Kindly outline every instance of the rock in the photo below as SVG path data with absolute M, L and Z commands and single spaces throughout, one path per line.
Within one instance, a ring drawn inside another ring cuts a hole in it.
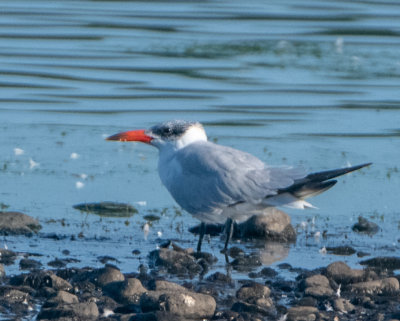
M 231 262 L 231 265 L 235 270 L 240 271 L 249 271 L 255 268 L 256 267 L 263 265 L 262 264 L 260 256 L 254 253 L 240 257 L 237 258 Z
M 347 256 L 352 255 L 356 253 L 356 250 L 353 248 L 349 246 L 339 246 L 335 247 L 326 247 L 327 252 L 331 254 L 338 255 L 343 255 Z
M 181 292 L 185 292 L 189 290 L 186 288 L 176 283 L 171 282 L 163 280 L 157 280 L 154 285 L 154 289 L 155 291 L 172 292 L 176 292 L 174 291 Z
M 180 292 L 148 291 L 141 296 L 140 303 L 143 312 L 160 311 L 165 311 L 177 316 L 189 319 L 194 319 L 211 318 L 214 314 L 216 307 L 216 302 L 212 296 L 188 291 Z
M 241 234 L 241 238 L 245 237 L 250 238 L 261 238 L 269 241 L 284 242 L 294 242 L 296 239 L 296 232 L 291 224 L 291 220 L 289 216 L 285 213 L 275 208 L 269 208 L 262 214 L 253 216 L 243 223 L 239 224 L 238 228 Z
M 326 269 L 327 276 L 335 281 L 336 283 L 341 284 L 345 284 L 350 283 L 359 282 L 363 280 L 365 275 L 363 270 L 355 270 L 351 269 L 348 265 L 341 261 L 336 261 L 338 262 L 331 263 Z
M 135 278 L 128 278 L 123 282 L 118 296 L 119 300 L 123 303 L 136 304 L 138 304 L 140 300 L 140 296 L 145 292 L 147 291 L 139 280 Z
M 5 269 L 4 270 L 4 265 L 2 264 L 0 264 L 0 280 L 6 276 Z
M 23 274 L 11 277 L 10 282 L 11 285 L 21 286 L 21 285 L 25 286 L 29 286 L 34 289 L 39 289 L 44 287 L 53 288 L 56 290 L 61 290 L 68 291 L 72 289 L 72 284 L 48 271 L 35 271 L 37 272 L 32 272 L 28 274 Z
M 129 204 L 113 202 L 109 202 L 105 201 L 106 202 L 92 203 L 85 203 L 74 205 L 73 208 L 85 212 L 94 214 L 105 217 L 130 217 L 139 212 L 136 208 Z
M 324 299 L 332 296 L 336 294 L 335 293 L 330 287 L 320 286 L 314 286 L 306 288 L 305 293 L 305 295 L 308 295 L 318 299 Z
M 308 277 L 308 278 L 305 279 L 305 285 L 307 288 L 310 287 L 314 287 L 318 286 L 321 287 L 325 287 L 330 288 L 330 286 L 328 278 L 323 275 L 319 274 Z
M 269 316 L 275 314 L 268 309 L 267 309 L 255 304 L 251 304 L 246 302 L 236 302 L 232 305 L 231 310 L 235 312 L 243 312 L 253 314 L 258 314 L 267 315 Z M 257 320 L 256 318 L 252 318 L 251 320 Z
M 205 224 L 205 234 L 208 235 L 212 236 L 216 236 L 222 233 L 224 229 L 225 225 L 223 224 Z M 189 228 L 189 232 L 193 233 L 194 234 L 199 234 L 200 232 L 200 227 L 201 225 L 200 224 L 193 227 Z
M 185 252 L 176 251 L 165 248 L 160 248 L 159 250 L 155 250 L 149 253 L 150 261 L 150 266 L 156 267 L 154 266 L 165 268 L 169 273 L 181 275 L 194 275 L 199 273 L 203 271 L 203 267 L 197 263 L 195 258 Z
M 25 214 L 18 212 L 0 212 L 0 235 L 22 235 L 31 236 L 36 233 L 41 229 L 41 226 L 37 220 Z
M 79 303 L 78 297 L 75 295 L 65 291 L 60 290 L 62 291 L 58 291 L 56 295 L 45 302 L 44 307 L 51 307 L 56 306 L 60 304 L 72 304 Z
M 250 303 L 254 303 L 257 299 L 262 298 L 267 298 L 269 297 L 271 292 L 269 288 L 267 286 L 257 283 L 253 283 L 251 284 L 246 285 L 242 286 L 238 291 L 237 290 L 236 297 L 241 300 Z
M 42 266 L 42 264 L 38 261 L 31 259 L 21 259 L 19 263 L 20 269 L 23 270 L 31 270 L 40 269 Z
M 56 307 L 46 308 L 42 308 L 40 312 L 37 317 L 37 320 L 50 319 L 54 319 L 65 318 L 83 320 L 93 320 L 99 318 L 99 312 L 97 306 L 94 302 L 83 302 L 85 303 L 68 304 L 60 305 Z
M 350 313 L 354 311 L 355 311 L 355 307 L 349 300 L 342 298 L 338 298 L 333 301 L 333 305 L 335 310 L 344 313 Z
M 399 281 L 393 277 L 383 279 L 364 282 L 356 283 L 351 286 L 351 291 L 360 294 L 364 294 L 375 295 L 379 294 L 388 295 L 393 295 L 399 291 Z
M 318 309 L 314 307 L 308 306 L 300 306 L 298 307 L 293 307 L 288 310 L 287 317 L 286 321 L 313 321 L 317 319 L 318 315 Z
M 366 260 L 360 262 L 361 265 L 365 265 L 369 267 L 377 268 L 381 270 L 395 270 L 400 269 L 400 258 L 398 257 L 377 257 Z
M 233 281 L 232 278 L 228 275 L 224 274 L 220 272 L 216 272 L 207 277 L 207 281 L 214 283 L 223 284 L 233 285 Z
M 0 249 L 0 263 L 7 265 L 9 265 L 13 264 L 17 256 L 17 254 L 12 251 L 5 249 Z
M 376 234 L 379 230 L 379 226 L 375 223 L 371 222 L 364 218 L 360 216 L 358 218 L 358 223 L 354 224 L 352 228 L 353 231 L 360 233 L 364 233 L 370 235 Z
M 106 266 L 98 271 L 98 275 L 95 281 L 98 286 L 103 287 L 112 282 L 124 281 L 125 279 L 124 275 L 115 267 L 110 265 L 106 265 Z

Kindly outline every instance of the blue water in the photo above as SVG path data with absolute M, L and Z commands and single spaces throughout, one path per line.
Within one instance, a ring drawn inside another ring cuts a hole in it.
M 204 124 L 211 140 L 250 152 L 270 164 L 289 164 L 315 171 L 368 162 L 375 163 L 372 167 L 342 178 L 332 190 L 311 200 L 318 209 L 307 211 L 288 211 L 299 233 L 297 243 L 288 248 L 266 246 L 264 254 L 279 253 L 276 264 L 286 262 L 298 267 L 313 268 L 341 259 L 356 267 L 359 260 L 356 256 L 340 257 L 319 253 L 324 246 L 349 245 L 373 255 L 395 255 L 399 249 L 400 212 L 398 202 L 400 175 L 398 170 L 400 157 L 400 3 L 376 1 L 252 1 L 242 2 L 220 1 L 151 1 L 2 1 L 0 20 L 0 203 L 38 218 L 43 227 L 40 235 L 27 240 L 22 237 L 5 237 L 2 245 L 16 251 L 42 253 L 47 261 L 63 256 L 61 250 L 68 249 L 71 256 L 82 261 L 76 265 L 102 265 L 96 258 L 101 255 L 112 255 L 121 262 L 117 265 L 127 272 L 135 270 L 140 263 L 146 263 L 147 253 L 164 240 L 173 237 L 183 246 L 195 246 L 197 238 L 186 231 L 197 222 L 186 213 L 181 213 L 167 191 L 162 187 L 156 171 L 157 151 L 146 145 L 105 142 L 103 138 L 123 130 L 148 127 L 160 121 L 176 118 L 198 120 Z M 104 218 L 82 214 L 72 208 L 75 203 L 113 201 L 129 203 L 139 209 L 139 214 L 127 219 Z M 350 230 L 359 214 L 376 222 L 382 230 L 373 237 L 357 235 Z M 216 268 L 224 267 L 224 260 L 218 254 L 224 242 L 214 237 L 204 248 L 221 258 Z M 146 240 L 142 228 L 146 221 L 142 216 L 155 212 L 162 220 L 153 223 Z M 328 230 L 328 239 L 313 238 L 313 232 Z M 52 233 L 63 236 L 62 241 L 42 237 Z M 250 251 L 254 251 L 254 243 L 238 244 Z M 142 250 L 138 257 L 130 253 L 135 249 Z M 8 267 L 12 274 L 16 267 Z

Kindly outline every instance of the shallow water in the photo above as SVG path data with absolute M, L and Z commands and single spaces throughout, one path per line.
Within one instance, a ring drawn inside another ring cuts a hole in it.
M 4 237 L 4 244 L 14 251 L 42 253 L 49 262 L 67 249 L 82 262 L 73 265 L 102 265 L 96 257 L 110 254 L 119 260 L 118 266 L 128 273 L 147 261 L 146 254 L 164 240 L 174 238 L 183 246 L 195 246 L 197 238 L 186 231 L 198 222 L 181 212 L 161 184 L 156 171 L 157 151 L 146 145 L 104 142 L 104 137 L 123 130 L 148 127 L 165 119 L 180 118 L 202 121 L 211 140 L 250 152 L 270 164 L 291 164 L 315 171 L 372 161 L 374 166 L 342 178 L 332 190 L 311 200 L 318 209 L 307 211 L 288 211 L 299 233 L 298 242 L 288 248 L 266 244 L 265 264 L 289 263 L 297 267 L 311 268 L 321 266 L 339 258 L 357 267 L 357 256 L 341 257 L 319 253 L 324 246 L 349 245 L 373 255 L 395 255 L 399 248 L 400 211 L 398 206 L 400 145 L 400 37 L 400 3 L 378 1 L 251 1 L 246 3 L 190 1 L 117 2 L 113 1 L 3 1 L 0 19 L 0 182 L 0 203 L 38 218 L 43 226 L 42 234 L 27 240 L 22 237 Z M 113 201 L 129 203 L 138 208 L 139 213 L 130 218 L 107 218 L 84 214 L 72 208 L 75 203 Z M 357 235 L 350 229 L 360 214 L 382 227 L 376 236 Z M 203 248 L 219 256 L 218 268 L 224 269 L 224 259 L 218 255 L 224 243 L 215 237 Z M 159 215 L 161 219 L 152 223 L 146 239 L 143 230 L 147 214 Z M 254 243 L 242 243 L 246 251 L 259 250 Z M 327 230 L 328 238 L 315 238 L 313 233 Z M 139 248 L 142 254 L 134 256 L 131 251 Z

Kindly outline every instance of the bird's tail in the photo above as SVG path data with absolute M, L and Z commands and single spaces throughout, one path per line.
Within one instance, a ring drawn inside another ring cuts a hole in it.
M 337 183 L 337 181 L 332 179 L 365 167 L 371 165 L 370 163 L 363 164 L 345 168 L 331 170 L 312 173 L 301 179 L 295 181 L 293 185 L 279 191 L 281 193 L 287 192 L 300 199 L 305 199 L 310 197 L 315 196 L 327 190 Z

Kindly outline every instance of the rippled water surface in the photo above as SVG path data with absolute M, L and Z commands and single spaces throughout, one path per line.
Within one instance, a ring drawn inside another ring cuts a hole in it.
M 400 208 L 398 203 L 400 187 L 400 3 L 393 1 L 187 1 L 2 1 L 0 20 L 0 204 L 10 210 L 22 211 L 39 219 L 43 227 L 40 235 L 31 239 L 7 237 L 3 241 L 12 250 L 46 254 L 44 261 L 64 256 L 60 252 L 66 248 L 80 262 L 75 265 L 102 265 L 96 258 L 102 255 L 115 256 L 124 272 L 135 270 L 140 263 L 147 263 L 147 253 L 166 239 L 173 238 L 184 247 L 195 246 L 197 238 L 186 231 L 197 222 L 186 213 L 182 213 L 161 184 L 156 171 L 157 151 L 146 145 L 105 142 L 104 137 L 123 130 L 148 127 L 160 121 L 176 118 L 198 120 L 204 124 L 211 140 L 250 152 L 270 164 L 291 164 L 315 171 L 372 161 L 374 166 L 342 178 L 335 188 L 312 200 L 317 209 L 308 211 L 287 210 L 299 232 L 297 243 L 289 248 L 267 244 L 264 251 L 266 265 L 275 260 L 306 268 L 325 265 L 339 257 L 319 253 L 324 246 L 349 245 L 373 255 L 395 255 L 399 249 Z M 110 201 L 129 203 L 140 211 L 130 218 L 108 218 L 83 214 L 72 208 L 76 203 Z M 360 214 L 380 225 L 381 231 L 373 237 L 354 234 L 350 229 Z M 213 237 L 204 249 L 218 255 L 224 242 Z M 149 214 L 160 216 L 161 220 L 152 222 L 146 239 L 142 229 Z M 354 255 L 340 258 L 355 266 L 359 259 Z M 325 231 L 329 238 L 315 238 L 313 233 Z M 252 251 L 256 245 L 250 242 L 238 245 Z M 141 255 L 132 255 L 134 249 L 140 249 Z

